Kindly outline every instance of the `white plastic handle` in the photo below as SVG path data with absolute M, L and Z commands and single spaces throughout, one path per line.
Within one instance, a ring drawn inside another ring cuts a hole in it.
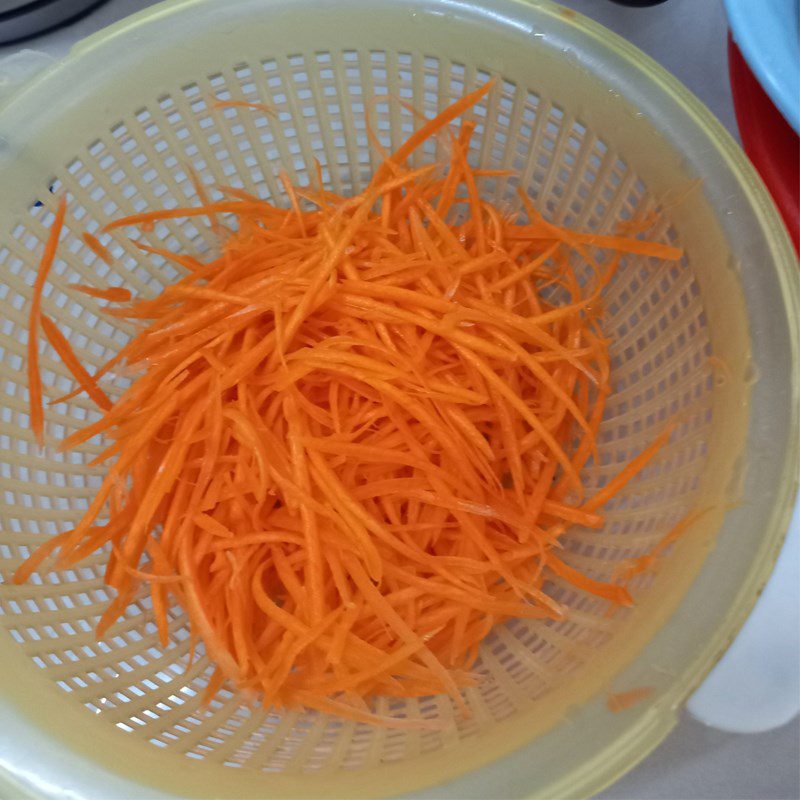
M 774 572 L 748 620 L 733 644 L 702 685 L 689 700 L 687 708 L 694 717 L 705 724 L 733 733 L 758 733 L 782 726 L 800 713 L 800 499 L 799 497 L 788 535 Z

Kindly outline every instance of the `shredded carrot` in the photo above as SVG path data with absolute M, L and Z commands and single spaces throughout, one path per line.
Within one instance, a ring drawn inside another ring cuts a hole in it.
M 83 232 L 82 237 L 83 241 L 96 256 L 109 265 L 113 264 L 114 260 L 113 256 L 110 252 L 100 241 L 96 236 L 88 232 Z
M 121 303 L 130 302 L 132 295 L 129 290 L 119 287 L 114 287 L 98 288 L 81 284 L 71 284 L 72 288 L 82 293 L 95 298 L 105 300 L 116 303 Z
M 710 512 L 711 508 L 693 509 L 682 517 L 652 549 L 649 553 L 621 562 L 615 572 L 615 576 L 620 583 L 626 584 L 635 576 L 656 569 L 659 560 L 667 549 L 681 538 L 697 521 Z
M 677 260 L 678 248 L 620 234 L 600 236 L 546 223 L 526 197 L 516 217 L 481 200 L 481 180 L 506 171 L 473 169 L 467 156 L 477 125 L 466 116 L 491 88 L 486 84 L 427 121 L 378 168 L 365 192 L 346 198 L 319 186 L 296 188 L 283 173 L 286 208 L 232 188 L 218 187 L 225 200 L 211 202 L 196 176 L 198 206 L 141 213 L 107 222 L 105 231 L 191 217 L 209 222 L 221 245 L 211 258 L 138 244 L 142 251 L 181 266 L 182 277 L 154 298 L 132 298 L 125 289 L 73 286 L 86 295 L 122 304 L 103 313 L 136 321 L 136 334 L 113 359 L 89 375 L 58 328 L 40 312 L 42 290 L 56 251 L 66 206 L 61 202 L 37 277 L 30 319 L 31 426 L 40 441 L 43 422 L 36 344 L 39 324 L 78 385 L 96 402 L 104 415 L 60 442 L 63 450 L 104 435 L 107 444 L 90 464 L 107 464 L 107 476 L 76 527 L 50 540 L 21 565 L 13 580 L 23 582 L 34 572 L 74 564 L 103 546 L 111 549 L 105 581 L 117 594 L 97 625 L 99 636 L 110 630 L 139 592 L 149 592 L 160 642 L 169 642 L 168 609 L 176 602 L 189 614 L 191 653 L 199 640 L 216 665 L 206 701 L 228 680 L 267 706 L 312 708 L 360 722 L 399 727 L 437 727 L 429 721 L 373 713 L 370 698 L 449 694 L 465 713 L 462 690 L 476 681 L 471 671 L 488 631 L 510 618 L 561 619 L 568 611 L 547 592 L 556 580 L 614 607 L 632 603 L 626 587 L 584 574 L 573 565 L 562 540 L 570 525 L 602 528 L 605 506 L 653 461 L 674 431 L 668 424 L 645 450 L 587 500 L 582 470 L 596 452 L 612 372 L 609 344 L 602 330 L 601 294 L 619 268 L 621 254 Z M 447 168 L 411 167 L 408 160 L 431 136 L 451 137 Z M 96 381 L 119 366 L 134 381 L 112 402 Z M 269 108 L 233 99 L 213 107 Z M 83 240 L 103 259 L 102 245 L 88 233 Z M 587 280 L 575 277 L 581 260 Z
M 44 417 L 42 395 L 42 384 L 39 370 L 38 351 L 38 330 L 41 319 L 41 298 L 48 275 L 55 259 L 58 244 L 63 227 L 67 208 L 66 199 L 62 198 L 59 203 L 54 220 L 35 279 L 29 315 L 28 334 L 28 373 L 30 425 L 38 444 L 42 446 L 44 442 Z
M 261 111 L 273 116 L 275 115 L 275 110 L 263 103 L 240 100 L 217 100 L 212 103 L 212 108 L 216 109 L 237 108 L 242 108 Z
M 93 379 L 81 364 L 71 347 L 68 341 L 53 322 L 47 316 L 40 316 L 40 322 L 47 338 L 65 365 L 70 371 L 83 389 L 101 409 L 108 410 L 112 407 L 112 403 L 107 396 L 97 385 Z
M 611 694 L 607 698 L 606 704 L 608 709 L 614 713 L 619 713 L 632 707 L 652 696 L 655 691 L 654 687 L 648 686 L 642 686 L 627 691 Z

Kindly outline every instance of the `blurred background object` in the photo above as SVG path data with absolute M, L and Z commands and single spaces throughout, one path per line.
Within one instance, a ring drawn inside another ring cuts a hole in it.
M 107 0 L 0 0 L 0 43 L 8 43 L 32 37 L 73 21 L 102 4 Z
M 796 0 L 724 0 L 731 31 L 729 38 L 729 69 L 738 126 L 743 146 L 772 194 L 796 247 L 800 253 L 800 107 L 800 3 Z
M 661 3 L 666 2 L 666 0 L 611 0 L 611 1 L 621 5 L 632 6 L 650 6 L 657 5 Z
M 758 81 L 796 133 L 800 133 L 800 3 L 796 0 L 724 0 L 725 7 L 733 39 Z
M 729 69 L 738 124 L 743 146 L 771 193 L 782 215 L 796 248 L 800 253 L 800 138 L 769 98 L 749 67 L 732 38 L 729 45 Z

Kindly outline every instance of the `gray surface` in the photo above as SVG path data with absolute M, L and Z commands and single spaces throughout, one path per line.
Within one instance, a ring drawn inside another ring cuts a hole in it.
M 648 8 L 635 8 L 619 6 L 609 0 L 560 0 L 563 4 L 590 16 L 629 39 L 682 80 L 721 120 L 732 133 L 737 134 L 728 79 L 724 13 L 721 0 L 669 0 L 661 5 Z M 111 0 L 106 4 L 76 23 L 46 35 L 28 40 L 21 46 L 34 49 L 44 49 L 55 55 L 64 55 L 75 41 L 133 12 L 153 4 L 151 0 Z M 0 46 L 0 57 L 17 51 L 21 45 Z M 762 0 L 751 0 L 756 5 Z
M 650 757 L 615 785 L 599 796 L 598 800 L 674 800 L 800 800 L 800 725 L 798 719 L 781 729 L 764 734 L 741 736 L 709 729 L 686 716 L 672 734 Z M 722 121 L 733 134 L 737 135 L 727 71 L 726 29 L 721 0 L 672 0 L 652 8 L 625 8 L 604 0 L 561 0 L 566 5 L 591 16 L 632 41 L 682 80 Z M 75 41 L 130 13 L 151 4 L 148 0 L 111 0 L 108 4 L 71 26 L 25 43 L 26 48 L 45 50 L 55 55 L 64 55 Z M 16 52 L 20 46 L 0 47 L 0 57 Z
M 762 734 L 728 734 L 705 726 L 686 715 L 675 730 L 655 752 L 613 786 L 598 796 L 595 800 L 797 800 L 800 796 L 800 772 L 798 766 L 800 747 L 800 722 L 797 718 L 785 727 Z
M 738 139 L 738 134 L 732 102 L 727 65 L 727 28 L 722 0 L 669 0 L 661 5 L 647 8 L 622 7 L 607 0 L 560 0 L 562 4 L 575 9 L 600 22 L 631 41 L 670 71 L 696 94 Z M 760 4 L 762 0 L 752 0 L 754 7 Z

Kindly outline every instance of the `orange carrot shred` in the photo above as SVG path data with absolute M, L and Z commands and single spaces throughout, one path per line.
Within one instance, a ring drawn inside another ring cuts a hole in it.
M 622 561 L 614 574 L 620 583 L 626 584 L 635 576 L 648 571 L 654 570 L 665 550 L 681 538 L 695 523 L 709 512 L 711 508 L 693 509 L 682 517 L 652 549 L 648 554 Z
M 84 232 L 81 237 L 85 243 L 93 252 L 97 256 L 108 265 L 112 265 L 114 261 L 114 257 L 110 252 L 100 241 L 96 236 L 88 232 Z
M 34 285 L 29 315 L 28 332 L 28 373 L 30 425 L 38 444 L 42 446 L 44 442 L 44 423 L 41 376 L 39 372 L 38 351 L 38 332 L 41 316 L 41 301 L 43 289 L 49 273 L 55 259 L 58 244 L 63 227 L 67 207 L 66 198 L 61 197 L 37 273 Z
M 268 115 L 275 116 L 275 110 L 263 103 L 240 100 L 218 100 L 212 103 L 212 108 L 216 109 L 237 108 L 241 108 L 261 111 L 267 113 Z
M 108 410 L 112 407 L 112 403 L 106 394 L 99 388 L 94 380 L 81 364 L 71 347 L 68 341 L 53 322 L 47 316 L 41 316 L 40 320 L 45 334 L 63 362 L 73 375 L 83 389 L 101 409 Z
M 617 693 L 610 694 L 607 698 L 606 704 L 608 709 L 614 713 L 619 713 L 632 707 L 652 696 L 655 691 L 654 687 L 648 686 L 644 686 Z
M 70 284 L 73 289 L 89 296 L 117 303 L 129 302 L 132 298 L 132 294 L 129 290 L 119 287 L 96 288 L 87 285 L 77 284 Z

